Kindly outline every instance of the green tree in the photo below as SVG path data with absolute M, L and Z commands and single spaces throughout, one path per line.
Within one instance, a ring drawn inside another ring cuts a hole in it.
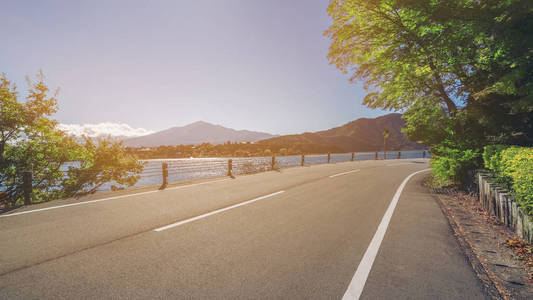
M 364 81 L 366 87 L 372 89 L 362 102 L 370 107 L 405 111 L 406 127 L 404 131 L 408 137 L 431 146 L 432 156 L 436 161 L 457 149 L 462 160 L 468 158 L 478 163 L 480 150 L 484 144 L 499 142 L 529 144 L 533 143 L 533 58 L 533 41 L 530 37 L 533 31 L 533 2 L 524 0 L 434 0 L 332 0 L 327 10 L 334 22 L 325 33 L 331 40 L 328 60 L 345 73 L 352 73 L 351 81 Z M 443 178 L 458 180 L 465 174 L 466 168 L 453 168 L 440 172 Z
M 120 185 L 133 185 L 137 179 L 136 175 L 142 170 L 142 166 L 134 156 L 125 153 L 120 143 L 108 140 L 99 140 L 97 145 L 88 139 L 81 145 L 74 138 L 57 129 L 57 122 L 49 118 L 57 109 L 56 92 L 50 96 L 41 71 L 35 81 L 28 80 L 29 87 L 26 102 L 19 102 L 16 87 L 4 74 L 0 77 L 0 187 L 0 204 L 10 206 L 19 203 L 23 196 L 22 183 L 23 172 L 31 170 L 33 177 L 33 192 L 32 201 L 37 202 L 92 193 L 105 182 L 114 182 Z M 66 171 L 63 167 L 70 162 L 78 162 L 80 166 L 72 166 Z
M 135 156 L 127 154 L 121 142 L 101 138 L 97 139 L 96 143 L 91 139 L 86 137 L 81 149 L 77 151 L 76 158 L 80 166 L 69 166 L 67 173 L 68 176 L 62 181 L 62 189 L 65 196 L 77 196 L 95 192 L 99 188 L 106 183 L 112 182 L 111 189 L 116 190 L 122 188 L 122 186 L 133 186 L 139 178 L 136 174 L 142 173 L 143 166 Z

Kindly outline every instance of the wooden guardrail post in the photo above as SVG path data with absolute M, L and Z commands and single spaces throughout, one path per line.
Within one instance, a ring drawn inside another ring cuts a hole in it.
M 354 161 L 355 155 L 355 154 L 353 151 L 351 154 L 351 161 Z
M 301 156 L 301 166 L 304 166 L 305 162 L 305 156 L 303 153 Z
M 167 186 L 168 182 L 167 180 L 168 178 L 168 163 L 162 163 L 162 177 L 163 181 L 162 186 L 163 188 Z
M 28 205 L 31 204 L 32 186 L 32 172 L 26 171 L 24 172 L 23 173 L 23 187 L 24 201 L 24 205 Z
M 376 150 L 375 155 L 375 160 L 379 159 L 378 158 L 378 153 Z
M 422 157 L 425 158 L 426 154 L 426 152 L 427 151 L 423 150 Z
M 272 156 L 271 166 L 271 170 L 274 170 L 275 168 L 275 156 Z
M 228 162 L 228 169 L 227 176 L 230 176 L 231 178 L 232 174 L 232 159 L 229 159 Z
M 398 154 L 398 159 L 401 159 L 401 151 L 399 151 Z
M 331 155 L 328 151 L 328 162 L 327 160 L 328 164 L 329 164 L 331 160 Z

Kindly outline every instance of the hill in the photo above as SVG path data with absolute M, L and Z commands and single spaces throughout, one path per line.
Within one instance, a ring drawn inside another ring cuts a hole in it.
M 130 147 L 155 147 L 163 145 L 182 145 L 207 143 L 216 144 L 221 144 L 227 141 L 236 142 L 253 142 L 264 139 L 270 138 L 276 136 L 271 134 L 244 130 L 236 130 L 217 125 L 211 124 L 203 121 L 199 121 L 182 127 L 175 127 L 143 136 L 131 138 L 124 140 L 124 145 Z
M 401 129 L 406 121 L 401 118 L 401 114 L 397 113 L 393 113 L 375 118 L 361 118 L 341 126 L 319 132 L 280 136 L 260 141 L 260 143 L 267 144 L 300 145 L 327 145 L 331 148 L 337 148 L 347 152 L 375 151 L 383 149 L 383 130 L 388 129 L 390 133 L 387 142 L 387 148 L 392 150 L 399 149 L 405 150 L 414 149 L 424 149 L 424 145 L 408 141 Z

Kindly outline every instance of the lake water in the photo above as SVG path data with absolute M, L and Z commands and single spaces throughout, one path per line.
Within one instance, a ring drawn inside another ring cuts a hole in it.
M 247 158 L 190 158 L 168 159 L 159 159 L 141 160 L 146 163 L 140 178 L 134 187 L 139 187 L 153 185 L 162 184 L 162 163 L 168 163 L 168 182 L 176 182 L 195 179 L 216 177 L 227 175 L 228 169 L 228 160 L 231 159 L 233 168 L 232 173 L 236 175 L 245 173 L 249 173 L 269 170 L 271 166 L 272 157 L 251 157 Z M 301 164 L 301 155 L 295 156 L 279 156 L 275 158 L 276 162 L 276 166 L 281 168 L 285 167 L 298 166 Z M 305 165 L 321 164 L 327 163 L 327 154 L 325 155 L 305 155 Z M 342 154 L 331 154 L 331 163 L 351 161 L 351 153 L 346 153 Z M 423 157 L 423 150 L 413 150 L 409 151 L 401 151 L 401 158 L 419 158 Z M 375 152 L 356 152 L 354 160 L 371 160 L 375 159 Z M 387 151 L 387 159 L 398 159 L 398 151 Z M 99 189 L 99 192 L 109 191 L 111 184 L 106 184 Z M 383 160 L 383 152 L 378 152 L 378 158 Z M 430 154 L 426 151 L 426 158 Z

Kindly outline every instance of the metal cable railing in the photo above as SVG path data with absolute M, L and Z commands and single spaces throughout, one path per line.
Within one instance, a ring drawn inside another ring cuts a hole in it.
M 171 159 L 144 160 L 145 165 L 138 181 L 135 186 L 161 185 L 163 183 L 167 183 L 206 178 L 234 175 L 249 174 L 283 168 L 301 166 L 303 161 L 303 165 L 311 165 L 365 160 L 384 159 L 384 152 L 355 152 L 353 153 L 317 154 L 303 156 L 299 155 L 270 157 L 247 157 L 225 158 L 205 158 Z M 411 150 L 407 151 L 387 151 L 386 156 L 387 159 L 409 158 L 421 158 L 429 156 L 426 150 Z M 111 184 L 105 184 L 101 190 L 107 190 Z

